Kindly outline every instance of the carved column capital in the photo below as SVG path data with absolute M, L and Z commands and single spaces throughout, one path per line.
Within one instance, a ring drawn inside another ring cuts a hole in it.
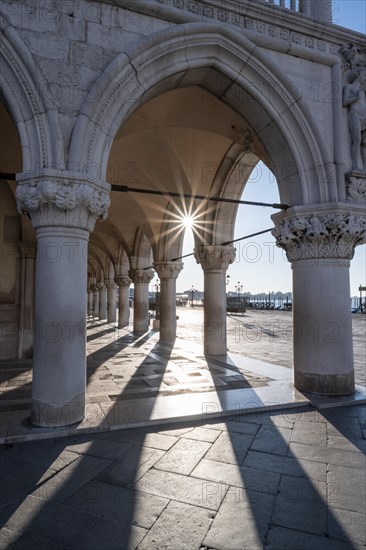
M 110 201 L 108 184 L 95 183 L 85 180 L 55 174 L 45 173 L 37 177 L 28 178 L 19 180 L 16 190 L 17 208 L 20 214 L 28 213 L 35 228 L 54 226 L 70 227 L 92 231 L 98 218 L 106 219 Z
M 132 281 L 131 280 L 127 275 L 123 276 L 119 276 L 115 277 L 115 280 L 119 287 L 128 287 L 130 286 Z
M 235 260 L 236 251 L 234 247 L 230 246 L 212 245 L 201 245 L 194 249 L 194 256 L 197 263 L 201 264 L 204 271 L 213 270 L 227 270 L 228 266 Z
M 99 290 L 100 291 L 104 290 L 106 287 L 106 285 L 102 282 L 98 282 L 96 285 Z
M 178 261 L 166 261 L 164 262 L 158 262 L 154 263 L 154 267 L 160 279 L 176 279 L 183 268 L 183 263 Z
M 118 285 L 116 283 L 113 279 L 109 279 L 105 281 L 105 284 L 108 290 L 117 289 Z
M 292 262 L 299 260 L 338 259 L 344 259 L 349 260 L 353 258 L 355 246 L 364 243 L 366 239 L 366 209 L 336 204 L 327 205 L 313 205 L 305 207 L 295 207 L 290 209 L 285 213 L 275 214 L 272 218 L 275 224 L 272 234 L 276 239 L 277 245 L 285 250 L 288 260 Z
M 152 269 L 146 269 L 148 270 L 140 269 L 133 269 L 129 271 L 129 275 L 134 284 L 149 284 L 150 282 L 154 277 L 154 273 Z

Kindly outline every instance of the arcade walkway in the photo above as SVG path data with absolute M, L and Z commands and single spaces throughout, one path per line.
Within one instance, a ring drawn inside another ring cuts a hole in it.
M 119 331 L 112 325 L 90 322 L 88 330 L 87 407 L 87 417 L 81 424 L 57 429 L 32 427 L 29 422 L 31 399 L 31 362 L 2 362 L 0 366 L 1 382 L 1 443 L 53 437 L 93 431 L 106 431 L 126 427 L 186 420 L 197 420 L 252 410 L 308 403 L 308 397 L 292 388 L 291 349 L 292 330 L 291 313 L 279 311 L 248 311 L 245 316 L 228 317 L 228 355 L 207 361 L 202 353 L 202 309 L 179 308 L 178 337 L 173 348 L 158 344 L 158 333 L 152 331 L 136 339 L 127 329 Z M 365 346 L 366 316 L 354 315 L 353 326 L 357 384 L 365 385 Z M 332 403 L 333 398 L 311 398 L 315 405 Z M 356 400 L 365 398 L 365 390 L 360 385 Z M 353 398 L 334 399 L 336 403 L 353 400 Z M 219 326 L 217 337 L 222 337 Z
M 229 320 L 229 361 L 205 362 L 200 352 L 199 331 L 200 311 L 180 311 L 180 335 L 173 350 L 157 345 L 157 335 L 151 334 L 135 341 L 127 332 L 117 335 L 111 327 L 97 324 L 89 328 L 88 399 L 88 418 L 77 434 L 61 437 L 66 431 L 37 429 L 29 427 L 29 366 L 22 364 L 9 368 L 14 377 L 2 382 L 3 419 L 12 417 L 14 422 L 8 426 L 8 444 L 0 447 L 0 549 L 18 550 L 217 550 L 366 550 L 365 500 L 366 406 L 361 404 L 318 409 L 308 405 L 306 397 L 289 393 L 291 371 L 289 346 L 275 334 L 285 334 L 286 315 L 281 312 L 249 312 L 245 317 Z M 354 336 L 360 382 L 364 320 L 360 315 L 354 321 Z M 166 413 L 187 416 L 178 423 L 163 423 L 164 399 L 167 403 Z M 141 414 L 161 424 L 137 428 Z M 184 338 L 189 323 L 196 323 L 195 340 Z M 254 335 L 256 340 L 255 360 L 249 356 Z M 117 430 L 119 422 L 135 428 Z M 285 398 L 292 407 L 280 408 Z M 45 440 L 20 442 L 22 438 Z M 269 356 L 279 364 L 265 362 Z M 277 320 L 281 324 L 276 329 L 272 323 Z M 231 416 L 230 406 L 237 414 Z

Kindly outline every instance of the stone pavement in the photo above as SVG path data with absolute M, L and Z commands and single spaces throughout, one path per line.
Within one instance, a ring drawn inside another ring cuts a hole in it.
M 306 405 L 297 409 L 260 412 L 213 420 L 147 429 L 126 430 L 10 445 L 1 448 L 0 549 L 145 550 L 348 550 L 366 548 L 365 493 L 366 405 L 330 409 L 320 412 Z
M 203 356 L 202 333 L 202 309 L 179 308 L 178 338 L 173 347 L 158 345 L 158 333 L 151 332 L 136 338 L 127 330 L 117 330 L 114 325 L 90 322 L 88 330 L 87 417 L 79 426 L 55 430 L 33 429 L 29 422 L 31 399 L 31 361 L 10 361 L 0 363 L 0 442 L 9 442 L 32 438 L 52 437 L 57 434 L 64 435 L 89 431 L 115 429 L 131 424 L 140 425 L 148 422 L 200 418 L 203 409 L 218 414 L 256 406 L 261 408 L 269 404 L 285 405 L 308 402 L 307 397 L 293 390 L 291 383 L 292 352 L 291 347 L 292 332 L 291 313 L 278 311 L 249 311 L 243 316 L 228 316 L 228 356 L 209 361 Z M 358 383 L 365 384 L 365 352 L 366 316 L 356 314 L 353 319 L 356 377 Z M 217 335 L 221 338 L 221 326 Z

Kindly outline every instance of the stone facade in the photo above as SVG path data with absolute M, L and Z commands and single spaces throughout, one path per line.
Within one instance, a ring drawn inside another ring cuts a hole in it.
M 349 325 L 344 308 L 347 301 L 347 266 L 356 245 L 365 243 L 365 132 L 362 111 L 365 101 L 365 49 L 363 36 L 331 24 L 331 0 L 305 0 L 299 2 L 240 0 L 141 0 L 121 1 L 66 0 L 62 2 L 19 0 L 0 0 L 1 90 L 0 120 L 7 136 L 0 149 L 6 204 L 2 211 L 8 233 L 0 233 L 4 248 L 11 250 L 11 259 L 1 268 L 0 325 L 5 342 L 3 358 L 31 356 L 33 352 L 33 327 L 37 327 L 34 350 L 33 422 L 40 425 L 60 425 L 79 421 L 84 416 L 85 380 L 85 313 L 115 323 L 118 287 L 119 327 L 126 327 L 129 319 L 128 273 L 135 287 L 134 331 L 148 331 L 147 291 L 154 264 L 162 280 L 161 338 L 172 342 L 175 336 L 175 280 L 182 266 L 177 262 L 183 246 L 182 215 L 187 209 L 186 195 L 192 193 L 236 201 L 241 195 L 252 166 L 262 159 L 276 176 L 282 203 L 290 208 L 275 217 L 274 235 L 294 267 L 294 289 L 308 281 L 317 281 L 325 297 L 341 286 L 343 306 L 332 313 Z M 232 239 L 236 213 L 235 202 L 218 202 L 202 208 L 202 226 L 197 236 L 196 257 L 205 272 L 205 354 L 226 354 L 224 286 L 225 271 L 234 258 L 233 249 L 221 245 Z M 315 346 L 308 338 L 295 346 L 295 382 L 300 388 L 327 393 L 352 392 L 352 348 L 348 328 L 331 351 Z M 306 325 L 307 308 L 294 291 L 295 315 Z M 162 194 L 138 197 L 127 189 L 146 187 Z M 42 330 L 51 325 L 62 335 L 58 339 L 42 337 Z M 342 347 L 344 368 L 332 359 Z M 237 184 L 232 174 L 237 166 L 244 175 Z M 61 351 L 68 344 L 72 360 L 66 361 Z M 306 356 L 316 363 L 311 371 L 304 363 Z M 337 273 L 329 282 L 327 264 Z M 49 368 L 51 357 L 57 356 L 55 368 Z

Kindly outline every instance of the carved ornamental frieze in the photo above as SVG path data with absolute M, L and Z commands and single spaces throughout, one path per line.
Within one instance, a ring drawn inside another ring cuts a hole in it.
M 110 201 L 108 189 L 101 189 L 97 186 L 85 181 L 65 178 L 53 178 L 41 177 L 19 182 L 16 191 L 17 208 L 19 213 L 29 215 L 35 228 L 50 226 L 74 227 L 92 231 L 97 219 L 106 219 Z
M 130 286 L 132 281 L 131 282 L 131 278 L 126 275 L 122 276 L 117 276 L 116 275 L 115 280 L 119 287 L 125 287 L 125 288 Z
M 285 250 L 289 261 L 329 259 L 352 259 L 355 246 L 364 242 L 366 238 L 366 215 L 362 215 L 362 212 L 332 212 L 316 213 L 312 214 L 287 216 L 280 218 L 272 217 L 277 224 L 271 232 L 276 239 L 277 245 Z
M 348 184 L 347 187 L 347 202 L 349 203 L 366 206 L 366 176 L 364 177 L 361 176 L 359 177 L 352 175 L 347 179 Z
M 129 271 L 129 275 L 134 284 L 149 284 L 154 277 L 154 273 L 152 269 L 134 269 Z
M 194 249 L 194 256 L 197 263 L 201 264 L 204 271 L 217 270 L 227 270 L 228 266 L 234 262 L 236 252 L 235 248 L 231 246 L 209 245 L 202 245 Z
M 160 279 L 176 279 L 183 268 L 183 263 L 178 261 L 168 261 L 164 262 L 155 262 L 154 267 Z

